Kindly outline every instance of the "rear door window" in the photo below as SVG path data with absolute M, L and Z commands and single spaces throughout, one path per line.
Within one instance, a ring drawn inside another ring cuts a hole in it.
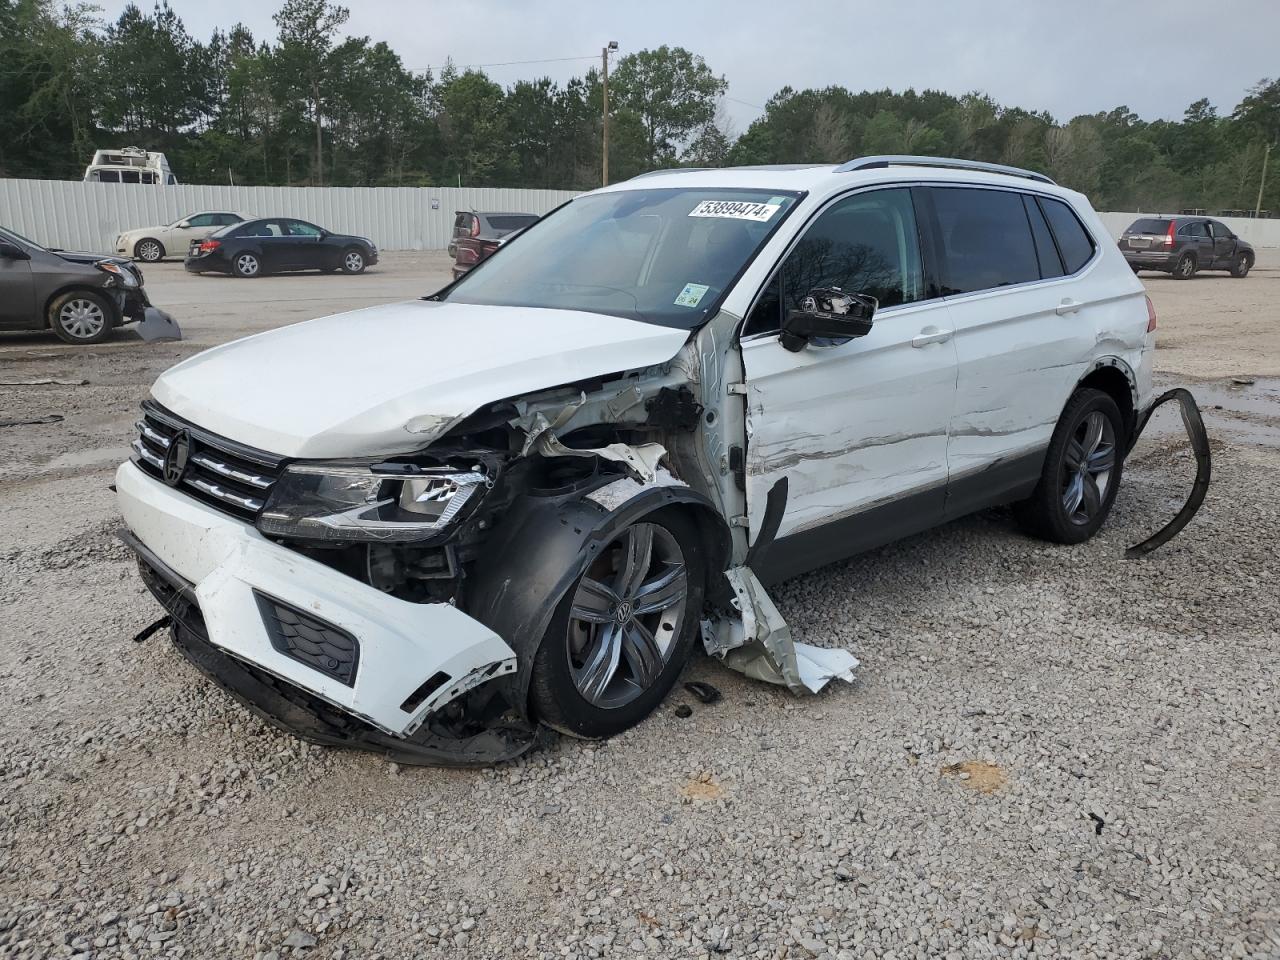
M 1032 230 L 1020 194 L 1008 191 L 967 188 L 933 187 L 931 191 L 937 216 L 942 248 L 941 267 L 944 294 L 967 293 L 1038 280 L 1041 276 Z
M 1178 231 L 1178 235 L 1195 238 L 1203 238 L 1209 236 L 1204 222 L 1198 221 L 1194 221 L 1181 226 Z

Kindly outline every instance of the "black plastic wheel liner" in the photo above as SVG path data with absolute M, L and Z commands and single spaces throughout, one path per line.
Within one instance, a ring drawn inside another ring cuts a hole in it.
M 1174 388 L 1160 395 L 1145 412 L 1134 431 L 1129 444 L 1131 450 L 1157 408 L 1168 402 L 1178 401 L 1181 416 L 1196 459 L 1197 469 L 1192 488 L 1184 505 L 1170 522 L 1143 541 L 1128 548 L 1125 553 L 1126 560 L 1147 555 L 1169 541 L 1186 526 L 1199 510 L 1205 498 L 1211 479 L 1211 454 L 1207 433 L 1194 396 L 1185 388 Z

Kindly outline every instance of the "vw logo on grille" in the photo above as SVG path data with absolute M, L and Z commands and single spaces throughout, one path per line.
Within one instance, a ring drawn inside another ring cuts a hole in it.
M 171 440 L 166 452 L 163 465 L 163 480 L 167 485 L 175 487 L 181 483 L 187 466 L 190 453 L 191 439 L 189 432 L 183 428 L 177 432 Z

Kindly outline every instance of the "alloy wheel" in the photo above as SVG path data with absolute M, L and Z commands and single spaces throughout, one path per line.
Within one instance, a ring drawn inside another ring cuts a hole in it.
M 92 338 L 101 332 L 106 323 L 106 318 L 100 304 L 88 299 L 78 298 L 69 301 L 63 305 L 59 312 L 58 321 L 64 330 L 73 337 L 79 339 Z
M 344 261 L 347 270 L 354 273 L 362 270 L 364 263 L 362 256 L 358 253 L 353 251 L 347 254 Z
M 237 271 L 244 276 L 251 276 L 256 275 L 259 269 L 259 262 L 253 255 L 247 254 L 242 254 L 236 260 Z
M 139 258 L 145 262 L 152 263 L 159 261 L 161 257 L 161 250 L 158 243 L 154 241 L 146 241 L 140 245 L 138 250 Z
M 572 679 L 579 693 L 592 705 L 609 710 L 629 704 L 657 682 L 675 649 L 687 607 L 688 579 L 685 558 L 675 537 L 661 524 L 640 522 L 625 530 L 590 566 L 575 589 L 567 631 L 566 647 Z
M 1098 513 L 1105 501 L 1117 455 L 1115 429 L 1110 419 L 1102 412 L 1095 410 L 1087 415 L 1074 430 L 1065 450 L 1062 472 L 1062 503 L 1066 515 L 1072 523 L 1079 525 L 1089 524 Z

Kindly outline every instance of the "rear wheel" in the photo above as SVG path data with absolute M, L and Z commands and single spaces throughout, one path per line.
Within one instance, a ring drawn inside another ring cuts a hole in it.
M 1194 276 L 1197 270 L 1197 263 L 1195 257 L 1189 253 L 1184 253 L 1177 261 L 1173 270 L 1173 278 L 1182 280 L 1189 279 Z
M 56 298 L 50 306 L 49 313 L 50 326 L 61 339 L 69 343 L 80 345 L 100 343 L 110 335 L 114 311 L 110 303 L 99 294 L 89 291 L 73 291 Z
M 359 274 L 363 272 L 365 268 L 365 258 L 362 252 L 355 248 L 348 248 L 343 254 L 342 264 L 341 268 L 345 274 Z
M 1015 514 L 1026 530 L 1044 539 L 1065 544 L 1081 543 L 1094 535 L 1109 515 L 1121 480 L 1125 439 L 1123 420 L 1118 406 L 1108 393 L 1085 387 L 1073 395 L 1063 412 L 1050 442 L 1040 480 L 1031 497 L 1016 506 Z
M 252 278 L 258 276 L 261 271 L 261 262 L 253 253 L 243 252 L 235 255 L 233 262 L 233 268 L 235 275 L 244 278 Z
M 152 238 L 144 238 L 135 245 L 134 254 L 136 259 L 149 263 L 159 262 L 165 255 L 165 250 L 160 242 Z
M 697 634 L 704 589 L 704 563 L 696 528 L 684 514 L 666 509 L 648 515 L 621 531 L 592 561 L 561 602 L 535 658 L 530 690 L 531 706 L 538 719 L 567 734 L 587 738 L 606 738 L 629 728 L 647 716 L 668 693 L 688 659 Z
M 1253 263 L 1252 257 L 1246 252 L 1242 252 L 1234 259 L 1230 268 L 1230 275 L 1237 278 L 1242 278 L 1246 277 Z

